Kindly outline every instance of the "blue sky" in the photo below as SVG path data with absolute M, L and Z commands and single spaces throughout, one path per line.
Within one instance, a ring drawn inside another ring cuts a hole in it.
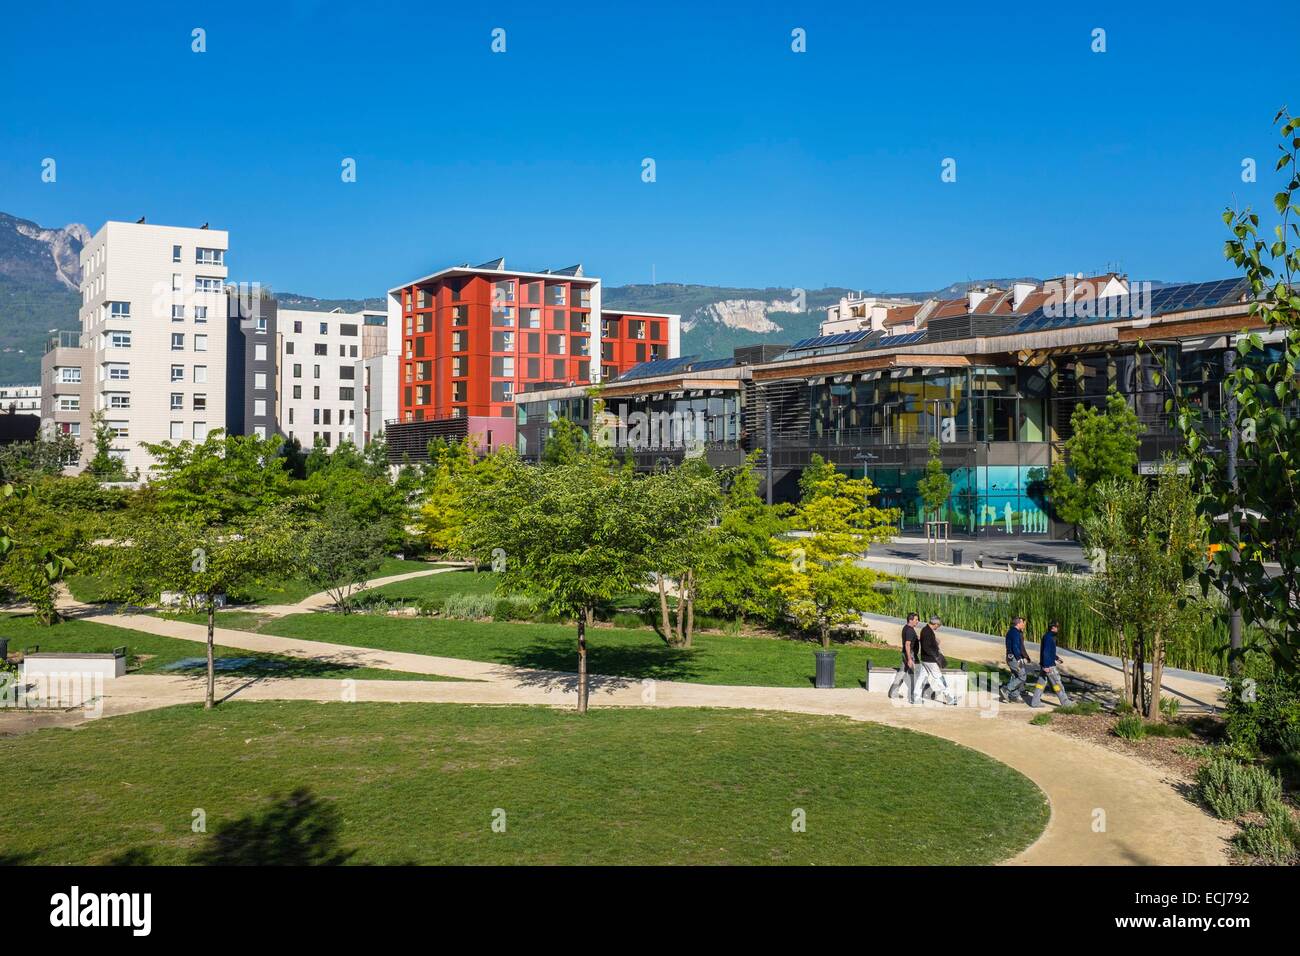
M 1298 73 L 1250 59 L 1284 15 L 1242 17 L 1240 6 L 1115 4 L 894 4 L 884 12 L 859 4 L 552 4 L 232 3 L 215 4 L 68 4 L 67 15 L 36 4 L 8 5 L 0 34 L 0 210 L 48 225 L 136 218 L 230 229 L 232 276 L 326 297 L 371 295 L 445 265 L 503 255 L 516 268 L 562 267 L 579 261 L 609 284 L 671 280 L 712 284 L 918 290 L 973 277 L 1088 271 L 1116 263 L 1136 277 L 1176 281 L 1224 277 L 1222 208 L 1232 202 L 1270 208 L 1276 147 L 1271 118 L 1288 97 L 1300 109 Z M 1241 182 L 1244 157 L 1258 160 L 1259 183 Z M 57 183 L 40 181 L 43 158 L 57 159 Z M 807 53 L 791 52 L 791 29 L 806 29 Z M 207 53 L 190 51 L 194 27 L 207 30 Z M 506 29 L 506 53 L 491 53 L 491 30 Z M 357 182 L 340 181 L 344 157 L 357 160 Z M 941 182 L 943 159 L 956 159 L 957 182 Z M 1106 30 L 1106 53 L 1091 52 L 1093 28 Z M 645 157 L 655 159 L 657 182 L 641 181 Z

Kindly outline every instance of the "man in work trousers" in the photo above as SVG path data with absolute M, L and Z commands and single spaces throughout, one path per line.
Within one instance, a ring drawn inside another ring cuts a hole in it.
M 940 619 L 935 616 L 930 618 L 928 625 L 922 629 L 920 636 L 920 665 L 914 681 L 912 699 L 913 705 L 920 702 L 924 688 L 928 685 L 934 688 L 936 694 L 941 692 L 945 703 L 951 706 L 957 705 L 957 699 L 950 691 L 941 669 L 946 665 L 946 660 L 939 647 L 936 634 L 941 625 Z
M 902 661 L 886 697 L 892 699 L 899 687 L 906 682 L 906 692 L 904 696 L 911 699 L 916 678 L 919 637 L 915 628 L 919 623 L 919 615 L 914 612 L 909 614 L 902 632 Z
M 1064 689 L 1063 682 L 1059 669 L 1056 642 L 1060 627 L 1059 622 L 1053 621 L 1042 638 L 1040 644 L 1040 675 L 1035 685 L 1034 691 L 1029 707 L 1041 707 L 1041 698 L 1047 684 L 1050 683 L 1052 691 L 1056 694 L 1061 706 L 1070 706 L 1070 699 Z
M 1025 618 L 1018 616 L 1012 619 L 1011 625 L 1005 637 L 1006 655 L 1006 662 L 1011 675 L 1010 680 L 999 692 L 1001 698 L 1004 702 L 1023 701 L 1022 692 L 1026 685 L 1026 666 L 1030 661 L 1025 649 L 1024 640 Z

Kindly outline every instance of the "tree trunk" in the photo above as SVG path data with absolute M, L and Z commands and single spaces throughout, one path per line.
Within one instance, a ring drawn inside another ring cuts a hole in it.
M 1121 699 L 1126 701 L 1131 700 L 1132 684 L 1130 673 L 1130 659 L 1126 635 L 1124 629 L 1121 625 L 1118 629 L 1118 647 L 1120 654 L 1123 683 L 1123 695 Z
M 207 603 L 207 643 L 206 654 L 207 680 L 206 687 L 205 710 L 211 710 L 215 705 L 215 675 L 214 652 L 215 603 L 210 594 Z
M 586 630 L 586 616 L 585 611 L 578 615 L 578 653 L 579 657 L 578 666 L 578 712 L 583 714 L 587 713 L 588 692 Z
M 830 629 L 825 623 L 820 626 L 820 633 L 823 649 L 829 651 L 830 649 Z
M 685 637 L 685 647 L 692 647 L 694 623 L 695 583 L 695 573 L 693 569 L 687 572 L 687 585 L 686 598 L 688 602 Z
M 1152 721 L 1160 718 L 1161 691 L 1164 651 L 1162 634 L 1158 630 L 1153 634 L 1152 643 L 1152 663 L 1151 690 L 1147 712 L 1147 718 Z
M 662 625 L 662 635 L 665 642 L 671 646 L 673 642 L 673 636 L 663 573 L 658 573 L 658 585 Z
M 685 596 L 685 575 L 683 574 L 678 577 L 677 590 L 676 631 L 674 642 L 677 646 L 681 646 L 685 641 L 684 628 Z

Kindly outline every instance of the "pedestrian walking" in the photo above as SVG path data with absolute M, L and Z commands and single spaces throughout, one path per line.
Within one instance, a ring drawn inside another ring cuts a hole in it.
M 919 614 L 914 612 L 909 614 L 902 632 L 902 662 L 888 691 L 887 698 L 892 699 L 900 686 L 906 684 L 905 698 L 911 699 L 916 678 L 916 667 L 919 656 L 919 637 L 916 628 L 919 623 Z
M 1011 676 L 1007 684 L 999 690 L 1000 699 L 1005 702 L 1019 702 L 1024 700 L 1022 694 L 1026 685 L 1027 669 L 1030 659 L 1025 649 L 1024 638 L 1025 618 L 1018 616 L 1013 619 L 1005 637 L 1006 663 Z
M 957 705 L 957 699 L 951 692 L 942 671 L 947 662 L 939 646 L 937 633 L 941 626 L 941 619 L 934 615 L 920 633 L 920 667 L 915 677 L 912 699 L 914 704 L 919 702 L 925 687 L 930 686 L 937 695 L 941 693 L 946 704 L 952 706 Z
M 1060 623 L 1053 620 L 1040 642 L 1040 675 L 1036 682 L 1033 695 L 1029 707 L 1041 707 L 1041 697 L 1048 684 L 1057 696 L 1061 706 L 1070 706 L 1070 699 L 1065 691 L 1059 668 L 1057 649 L 1057 640 L 1060 629 Z

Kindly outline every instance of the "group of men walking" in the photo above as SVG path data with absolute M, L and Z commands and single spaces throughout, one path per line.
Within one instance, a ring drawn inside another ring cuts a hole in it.
M 906 684 L 906 697 L 915 705 L 921 701 L 926 688 L 932 689 L 937 699 L 953 707 L 959 702 L 950 689 L 943 674 L 946 660 L 939 647 L 938 636 L 942 623 L 939 617 L 933 615 L 919 633 L 920 616 L 916 613 L 910 613 L 902 632 L 903 661 L 888 692 L 890 699 Z M 1023 694 L 1029 683 L 1028 668 L 1031 663 L 1024 641 L 1025 618 L 1018 616 L 1013 619 L 1005 637 L 1006 663 L 1011 676 L 1006 685 L 999 688 L 999 697 L 1004 702 L 1024 702 Z M 1060 670 L 1056 644 L 1060 629 L 1059 622 L 1053 621 L 1040 641 L 1039 676 L 1035 678 L 1029 707 L 1040 707 L 1043 693 L 1050 687 L 1062 706 L 1069 706 L 1070 700 L 1065 690 Z

